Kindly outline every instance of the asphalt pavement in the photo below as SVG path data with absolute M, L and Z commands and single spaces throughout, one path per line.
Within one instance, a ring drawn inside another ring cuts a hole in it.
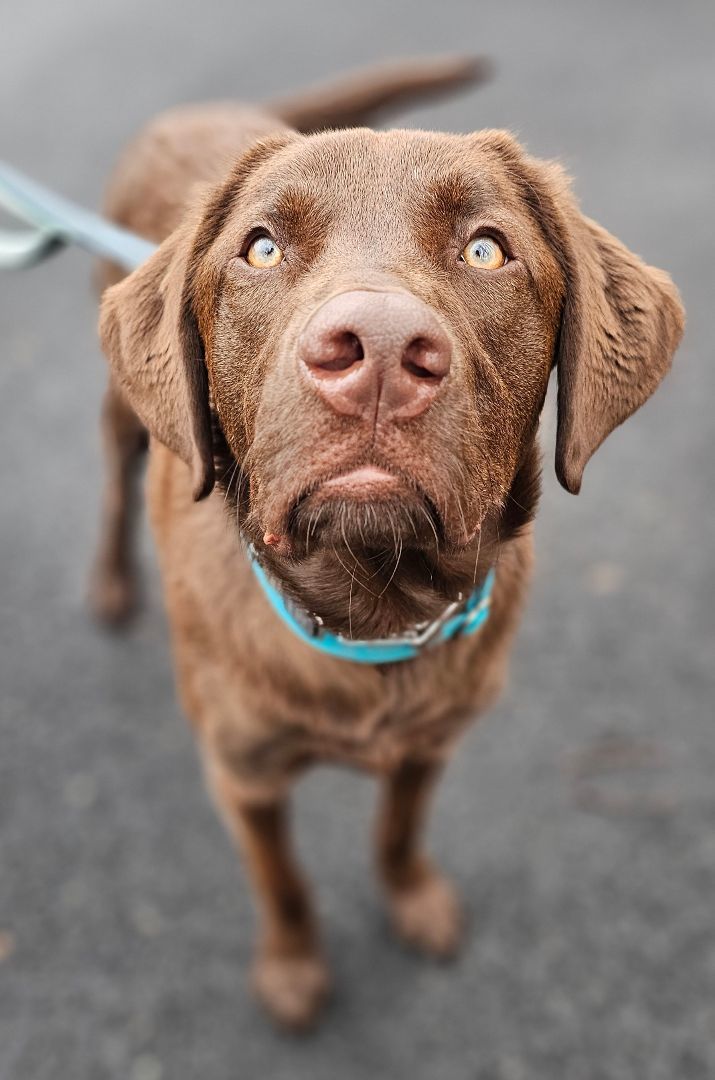
M 375 789 L 367 778 L 326 769 L 310 775 L 296 797 L 299 846 L 319 896 L 337 991 L 318 1032 L 303 1040 L 276 1035 L 245 989 L 254 919 L 243 873 L 205 795 L 194 747 L 176 703 L 151 541 L 145 537 L 147 607 L 124 637 L 101 634 L 87 617 L 83 599 L 96 526 L 101 467 L 97 415 L 104 379 L 88 258 L 77 251 L 0 281 L 0 1080 L 433 1080 L 712 1080 L 715 1076 L 715 390 L 715 209 L 715 7 L 710 0 L 602 0 L 597 4 L 525 0 L 364 3 L 104 0 L 30 0 L 3 8 L 0 36 L 0 156 L 87 206 L 96 206 L 115 154 L 146 118 L 177 102 L 217 98 L 259 99 L 381 57 L 458 50 L 489 53 L 498 67 L 489 87 L 404 116 L 405 124 L 454 130 L 507 126 L 536 154 L 565 162 L 587 213 L 677 280 L 688 311 L 688 329 L 672 374 L 652 401 L 607 443 L 589 466 L 579 498 L 562 493 L 553 476 L 553 409 L 544 418 L 545 492 L 537 529 L 538 575 L 514 657 L 510 688 L 493 714 L 467 736 L 440 791 L 430 834 L 432 847 L 465 894 L 471 925 L 465 952 L 452 967 L 426 965 L 392 942 L 372 876 L 369 843 Z

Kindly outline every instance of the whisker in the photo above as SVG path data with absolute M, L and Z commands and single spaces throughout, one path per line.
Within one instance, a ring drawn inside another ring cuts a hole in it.
M 389 587 L 397 572 L 401 558 L 403 549 L 402 539 L 400 537 L 399 542 L 399 552 L 395 551 L 396 557 L 395 566 L 389 579 L 383 589 L 378 595 L 378 600 L 384 594 Z
M 341 558 L 337 550 L 333 545 L 333 552 L 338 561 L 348 575 L 353 576 L 353 572 L 349 569 Z M 360 586 L 373 597 L 377 595 L 363 582 L 355 575 L 355 579 Z
M 439 556 L 439 539 L 435 525 L 431 515 L 428 511 L 426 507 L 421 504 L 419 504 L 420 511 L 426 519 L 434 536 L 435 544 L 435 555 L 437 559 Z
M 520 509 L 526 514 L 529 514 L 529 510 L 520 503 L 510 492 L 507 497 L 508 500 L 511 501 Z
M 345 545 L 355 564 L 356 570 L 359 564 L 360 565 L 357 557 L 351 548 L 345 532 L 345 508 L 343 504 L 341 508 L 341 534 Z M 360 567 L 361 571 L 363 569 L 361 565 Z
M 480 525 L 474 568 L 473 581 L 473 585 L 476 585 L 476 580 L 478 572 L 478 566 L 481 548 L 482 538 L 482 529 Z M 479 502 L 480 524 L 482 521 L 482 509 L 481 496 Z
M 308 523 L 306 527 L 306 558 L 310 552 L 310 541 L 314 525 L 314 520 L 321 508 L 317 507 L 311 512 Z
M 231 469 L 229 479 L 226 485 L 224 496 L 224 504 L 227 502 L 231 489 L 232 484 L 237 471 L 240 468 L 238 460 L 236 458 Z M 225 472 L 221 479 L 224 480 L 226 474 Z
M 325 508 L 324 504 L 319 506 L 316 514 L 315 519 L 310 528 L 310 535 L 311 539 L 314 534 L 318 524 L 321 516 Z

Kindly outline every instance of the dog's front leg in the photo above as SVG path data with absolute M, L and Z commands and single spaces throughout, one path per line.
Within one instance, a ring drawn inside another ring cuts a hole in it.
M 329 976 L 321 951 L 309 892 L 298 869 L 290 843 L 289 814 L 285 798 L 263 799 L 247 797 L 227 770 L 220 766 L 209 769 L 210 781 L 221 812 L 242 852 L 255 894 L 261 926 L 261 935 L 253 972 L 253 984 L 257 994 L 276 1020 L 291 1027 L 305 1027 L 313 1020 L 329 988 Z
M 442 767 L 437 761 L 407 759 L 386 778 L 377 829 L 377 854 L 378 868 L 387 893 L 392 919 L 400 936 L 426 953 L 439 957 L 447 957 L 455 952 L 459 943 L 462 919 L 460 907 L 454 888 L 435 868 L 422 850 L 422 834 L 430 795 Z
M 100 537 L 90 587 L 90 603 L 96 616 L 107 624 L 118 624 L 132 614 L 137 600 L 137 572 L 135 558 L 135 529 L 138 512 L 138 467 L 147 445 L 147 433 L 117 386 L 111 381 L 104 398 L 102 413 L 102 425 L 105 456 L 105 482 Z

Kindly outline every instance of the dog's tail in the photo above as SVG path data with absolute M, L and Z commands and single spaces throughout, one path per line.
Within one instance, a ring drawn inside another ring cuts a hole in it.
M 452 55 L 394 62 L 354 73 L 344 78 L 265 104 L 266 110 L 300 132 L 308 133 L 330 128 L 338 128 L 363 125 L 379 114 L 423 99 L 428 100 L 450 93 L 465 86 L 478 84 L 487 80 L 492 72 L 492 64 L 487 58 Z

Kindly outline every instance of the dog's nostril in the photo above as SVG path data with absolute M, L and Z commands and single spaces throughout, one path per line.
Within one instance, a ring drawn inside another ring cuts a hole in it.
M 355 363 L 364 359 L 364 352 L 361 342 L 357 335 L 349 331 L 344 331 L 332 335 L 324 344 L 320 354 L 320 358 L 314 361 L 316 367 L 323 371 L 330 372 L 341 372 L 347 370 Z
M 402 367 L 408 372 L 419 379 L 430 380 L 438 382 L 446 375 L 448 368 L 448 359 L 442 356 L 440 350 L 426 338 L 419 337 L 411 341 L 404 351 L 402 359 Z

